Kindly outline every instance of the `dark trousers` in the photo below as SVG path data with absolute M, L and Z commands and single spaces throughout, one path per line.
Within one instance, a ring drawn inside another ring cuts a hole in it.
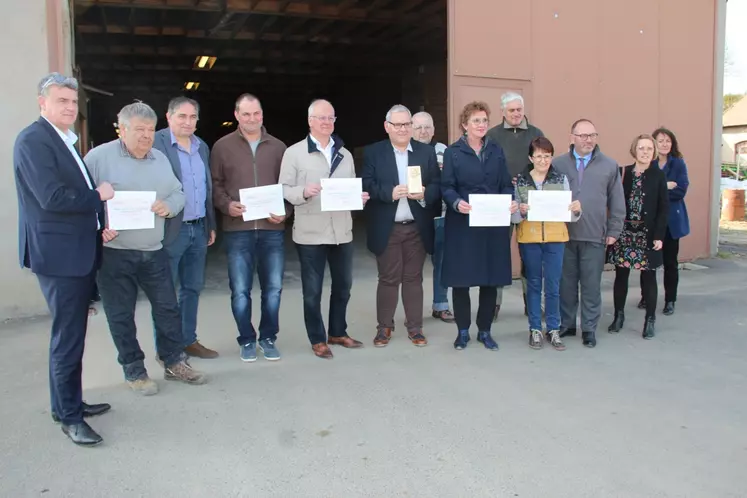
M 116 249 L 104 247 L 102 265 L 98 275 L 98 285 L 111 335 L 118 352 L 118 361 L 123 368 L 125 379 L 131 381 L 144 377 L 147 373 L 144 364 L 144 354 L 139 345 L 135 320 L 135 312 L 138 293 L 138 286 L 142 288 L 151 304 L 153 321 L 155 328 L 157 354 L 167 367 L 184 359 L 181 325 L 181 317 L 166 252 L 162 249 L 155 251 L 143 251 Z
M 646 270 L 641 272 L 641 281 L 643 297 L 646 303 L 646 317 L 654 317 L 657 301 L 657 295 L 658 291 L 656 277 L 656 270 Z M 628 283 L 630 272 L 630 268 L 616 267 L 615 272 L 614 291 L 614 304 L 615 310 L 624 310 L 628 289 Z
M 379 328 L 394 328 L 394 315 L 397 307 L 399 290 L 401 285 L 402 299 L 406 317 L 405 325 L 408 331 L 417 331 L 422 328 L 423 320 L 423 270 L 426 254 L 416 223 L 402 224 L 395 222 L 385 252 L 376 258 L 379 276 L 377 290 L 377 319 Z
M 497 299 L 498 287 L 479 287 L 479 303 L 476 321 L 479 332 L 490 332 Z M 471 311 L 470 288 L 464 287 L 456 288 L 455 286 L 452 290 L 452 298 L 454 309 L 454 315 L 458 330 L 468 330 L 471 325 Z
M 82 363 L 88 320 L 88 308 L 94 285 L 94 272 L 84 277 L 57 277 L 37 275 L 41 289 L 52 316 L 52 323 L 49 356 L 49 376 L 51 409 L 60 419 L 62 423 L 67 425 L 81 423 L 83 419 L 82 404 Z
M 679 277 L 679 265 L 678 261 L 679 245 L 680 240 L 671 238 L 668 228 L 662 247 L 663 254 L 664 278 L 663 277 L 665 302 L 676 302 Z M 642 271 L 640 280 L 642 298 L 645 298 L 644 293 L 644 284 L 643 282 L 644 276 Z
M 307 245 L 297 244 L 297 248 L 301 265 L 304 317 L 307 332 L 311 345 L 328 341 L 321 309 L 321 301 L 325 267 L 329 264 L 331 283 L 328 324 L 330 337 L 345 337 L 347 333 L 346 312 L 352 285 L 353 242 L 337 245 Z

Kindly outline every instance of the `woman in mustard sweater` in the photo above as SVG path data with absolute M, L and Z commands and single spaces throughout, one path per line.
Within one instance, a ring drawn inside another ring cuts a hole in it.
M 517 230 L 517 238 L 524 266 L 527 283 L 527 307 L 530 333 L 529 338 L 529 346 L 534 349 L 541 349 L 543 344 L 541 299 L 544 285 L 546 332 L 546 339 L 557 351 L 566 349 L 559 336 L 560 321 L 559 298 L 559 288 L 562 269 L 565 242 L 569 240 L 568 232 L 565 222 L 552 222 L 530 221 L 526 218 L 531 207 L 529 203 L 529 192 L 533 190 L 552 191 L 571 191 L 568 177 L 551 166 L 554 148 L 551 142 L 545 137 L 539 137 L 532 141 L 529 148 L 529 165 L 517 176 L 515 197 L 519 205 L 519 210 L 514 215 L 514 222 L 519 224 Z M 575 221 L 581 216 L 581 206 L 579 200 L 575 200 L 567 207 L 571 212 L 571 220 Z

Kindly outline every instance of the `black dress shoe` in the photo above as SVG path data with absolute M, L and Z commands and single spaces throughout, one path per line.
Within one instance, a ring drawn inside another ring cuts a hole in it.
M 637 305 L 637 308 L 640 309 L 645 309 L 646 307 L 646 302 L 644 298 L 641 298 L 641 299 Z
M 615 312 L 613 321 L 608 328 L 608 332 L 613 333 L 617 333 L 623 328 L 625 317 L 623 310 L 619 310 Z
M 94 446 L 103 442 L 103 438 L 97 433 L 85 422 L 78 423 L 80 424 L 62 425 L 61 427 L 63 432 L 76 444 L 82 446 Z
M 663 310 L 663 314 L 669 316 L 673 314 L 675 310 L 675 302 L 666 302 L 664 307 Z
M 108 403 L 94 404 L 90 405 L 84 402 L 82 404 L 84 417 L 90 417 L 100 415 L 107 412 L 111 409 L 111 405 L 107 404 Z M 60 422 L 58 415 L 53 412 L 52 417 L 53 421 L 57 423 Z
M 589 348 L 593 348 L 595 347 L 597 343 L 594 332 L 582 332 L 582 341 L 583 345 Z
M 560 332 L 560 336 L 561 338 L 571 336 L 576 336 L 576 328 L 566 328 L 568 329 L 561 328 Z
M 655 317 L 647 317 L 645 321 L 644 327 L 642 335 L 643 338 L 649 340 L 654 338 L 655 334 Z

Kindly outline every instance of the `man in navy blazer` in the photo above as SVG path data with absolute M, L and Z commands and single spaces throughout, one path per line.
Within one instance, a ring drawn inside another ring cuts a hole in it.
M 370 198 L 365 207 L 367 218 L 367 248 L 376 255 L 379 277 L 377 289 L 377 333 L 373 342 L 376 347 L 387 346 L 394 329 L 394 314 L 396 310 L 400 284 L 406 319 L 405 323 L 410 341 L 417 346 L 425 346 L 427 341 L 423 333 L 423 298 L 422 273 L 426 255 L 433 253 L 434 237 L 434 218 L 441 214 L 440 172 L 434 147 L 412 140 L 412 115 L 407 107 L 398 104 L 388 111 L 384 126 L 390 138 L 365 148 L 362 178 L 363 190 L 369 193 Z M 421 191 L 417 193 L 408 188 L 408 166 L 420 166 Z
M 89 172 L 74 145 L 78 138 L 72 130 L 78 115 L 78 84 L 76 79 L 53 73 L 41 80 L 38 89 L 38 101 L 41 117 L 23 130 L 17 137 L 14 148 L 14 168 L 19 208 L 19 256 L 21 267 L 29 268 L 36 275 L 52 316 L 49 366 L 51 409 L 53 420 L 61 422 L 62 431 L 77 445 L 89 446 L 101 443 L 103 439 L 84 421 L 83 417 L 101 414 L 111 409 L 108 404 L 87 405 L 82 399 L 82 362 L 88 318 L 88 306 L 94 287 L 96 271 L 100 263 L 102 240 L 101 231 L 104 227 L 104 202 L 115 195 L 110 183 L 103 183 L 96 190 Z
M 202 345 L 198 340 L 196 331 L 199 297 L 204 286 L 207 248 L 214 243 L 216 236 L 216 222 L 212 196 L 212 180 L 209 167 L 209 149 L 206 143 L 194 134 L 199 116 L 199 105 L 195 100 L 185 97 L 176 97 L 169 102 L 167 113 L 168 128 L 156 132 L 153 147 L 164 153 L 170 161 L 174 174 L 182 184 L 185 197 L 185 208 L 178 215 L 166 221 L 163 245 L 169 257 L 172 277 L 175 283 L 179 281 L 178 300 L 181 314 L 184 351 L 190 356 L 208 359 L 218 357 L 218 353 Z

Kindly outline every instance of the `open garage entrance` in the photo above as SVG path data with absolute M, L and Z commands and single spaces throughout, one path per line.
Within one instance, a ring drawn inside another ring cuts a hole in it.
M 433 115 L 438 140 L 447 142 L 447 0 L 105 0 L 74 0 L 75 64 L 87 98 L 87 148 L 115 139 L 116 112 L 136 99 L 150 104 L 159 115 L 158 128 L 166 126 L 165 114 L 169 99 L 184 94 L 198 101 L 201 107 L 197 134 L 209 144 L 235 129 L 234 100 L 245 91 L 257 95 L 262 102 L 266 129 L 288 145 L 303 139 L 307 131 L 307 107 L 314 98 L 326 98 L 335 105 L 337 118 L 336 130 L 359 160 L 364 146 L 385 138 L 383 126 L 386 110 L 400 102 L 415 112 L 425 109 Z M 222 251 L 212 248 L 210 259 L 218 274 L 225 274 Z M 356 239 L 361 255 L 366 252 L 361 216 L 356 218 Z M 295 259 L 295 250 L 287 251 L 291 261 Z

